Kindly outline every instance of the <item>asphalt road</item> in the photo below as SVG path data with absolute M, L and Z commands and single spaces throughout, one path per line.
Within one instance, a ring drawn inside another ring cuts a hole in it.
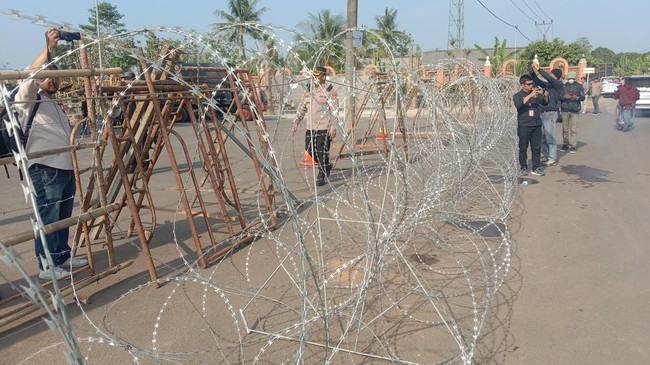
M 636 117 L 636 128 L 629 132 L 618 132 L 613 125 L 615 102 L 612 98 L 601 102 L 601 115 L 581 114 L 578 135 L 578 150 L 576 154 L 559 153 L 559 165 L 547 168 L 547 176 L 530 179 L 513 211 L 515 254 L 512 264 L 512 274 L 502 290 L 501 306 L 510 308 L 506 315 L 496 307 L 498 315 L 505 317 L 507 329 L 501 353 L 495 355 L 494 364 L 647 364 L 650 357 L 650 264 L 650 226 L 647 213 L 650 205 L 650 115 Z
M 638 116 L 636 129 L 626 133 L 617 131 L 613 123 L 614 100 L 605 98 L 601 103 L 601 115 L 581 114 L 578 135 L 578 152 L 574 154 L 559 153 L 559 165 L 548 168 L 545 177 L 526 177 L 530 184 L 521 190 L 512 208 L 510 227 L 514 245 L 510 271 L 492 308 L 493 314 L 482 332 L 480 363 L 507 365 L 534 364 L 646 364 L 650 356 L 650 282 L 649 247 L 650 229 L 646 213 L 650 200 L 650 115 Z M 48 330 L 43 322 L 36 318 L 0 333 L 0 364 L 13 364 L 61 339 L 57 333 Z M 138 262 L 123 273 L 105 279 L 86 293 L 92 296 L 87 315 L 101 322 L 104 306 L 116 301 L 118 294 L 149 280 L 142 264 Z M 147 302 L 136 298 L 126 304 L 118 319 L 110 323 L 116 334 L 127 334 L 128 339 L 151 338 L 151 326 L 132 325 L 152 309 Z M 17 187 L 12 187 L 3 204 L 8 212 L 0 229 L 4 235 L 24 225 L 29 212 L 21 208 L 25 205 Z M 160 261 L 183 268 L 173 245 L 155 245 L 154 254 Z M 77 308 L 69 306 L 73 322 L 85 326 L 76 335 L 89 337 L 94 334 Z M 145 289 L 150 302 L 164 302 L 167 295 L 165 290 Z M 131 363 L 131 358 L 109 360 L 114 352 L 104 358 L 100 348 L 93 348 L 94 356 L 113 363 Z M 187 336 L 193 340 L 203 338 L 197 333 L 181 335 L 180 324 L 174 321 L 174 330 L 164 333 L 175 336 Z M 154 181 L 160 191 L 174 191 L 172 182 L 162 179 Z M 125 258 L 135 257 L 139 252 L 123 244 L 119 253 Z M 28 262 L 32 251 L 31 244 L 27 243 L 16 247 Z M 51 352 L 46 352 L 29 363 L 39 363 L 46 356 L 49 363 L 64 363 L 51 358 Z M 184 311 L 180 316 L 170 317 L 175 321 L 192 321 Z M 0 292 L 4 297 L 11 291 L 3 281 Z M 162 227 L 157 236 L 163 239 L 166 232 Z M 170 267 L 160 267 L 162 277 Z M 138 344 L 146 348 L 152 343 Z M 188 258 L 194 256 L 187 248 Z M 230 323 L 226 317 L 221 323 Z

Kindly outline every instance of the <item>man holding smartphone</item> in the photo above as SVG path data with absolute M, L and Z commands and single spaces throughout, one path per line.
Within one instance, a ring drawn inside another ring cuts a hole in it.
M 541 105 L 541 117 L 543 126 L 542 149 L 542 154 L 547 158 L 546 162 L 546 166 L 552 166 L 557 165 L 557 153 L 556 130 L 556 124 L 558 121 L 560 110 L 560 102 L 561 92 L 564 85 L 561 80 L 562 76 L 562 70 L 555 68 L 549 74 L 536 63 L 531 63 L 531 76 L 536 84 L 548 91 L 549 99 L 547 105 Z
M 528 174 L 527 152 L 529 144 L 531 149 L 532 165 L 531 174 L 544 177 L 545 173 L 541 167 L 540 159 L 542 136 L 542 121 L 540 115 L 540 106 L 548 104 L 549 99 L 549 95 L 546 91 L 536 87 L 531 76 L 527 75 L 522 75 L 519 79 L 521 90 L 513 95 L 513 102 L 517 110 L 517 114 L 518 128 L 517 132 L 519 139 L 519 161 L 522 177 Z
M 25 148 L 26 153 L 43 152 L 70 145 L 71 125 L 69 119 L 54 97 L 60 86 L 60 79 L 54 77 L 38 80 L 38 73 L 34 78 L 26 80 L 20 87 L 16 95 L 16 106 L 24 131 L 27 118 L 35 107 L 38 101 L 40 104 L 34 116 Z M 37 207 L 43 226 L 71 217 L 76 189 L 71 156 L 69 152 L 49 153 L 42 156 L 29 159 L 28 170 L 36 195 Z M 40 270 L 39 279 L 61 279 L 70 275 L 66 268 L 75 268 L 87 265 L 87 259 L 71 256 L 71 249 L 68 243 L 69 231 L 67 227 L 58 231 L 45 235 L 46 243 L 52 259 L 52 265 L 47 261 L 44 246 L 39 235 L 35 240 L 35 252 Z M 57 29 L 51 28 L 46 33 L 46 45 L 29 69 L 36 70 L 49 62 L 50 55 L 58 45 L 61 32 Z M 56 69 L 55 65 L 50 65 L 47 69 Z

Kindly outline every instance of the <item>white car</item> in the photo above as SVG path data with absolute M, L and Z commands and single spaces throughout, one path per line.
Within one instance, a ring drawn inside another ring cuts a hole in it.
M 650 110 L 650 75 L 634 75 L 626 78 L 626 82 L 631 82 L 631 84 L 637 87 L 639 91 L 640 95 L 640 99 L 636 102 L 636 110 Z
M 616 76 L 606 76 L 601 78 L 601 82 L 602 90 L 601 95 L 605 97 L 609 96 L 613 96 L 615 91 L 617 90 L 618 86 L 622 85 L 622 81 L 620 77 Z

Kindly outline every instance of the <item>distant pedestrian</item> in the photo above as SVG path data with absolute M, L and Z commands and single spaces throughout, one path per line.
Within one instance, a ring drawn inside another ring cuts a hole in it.
M 517 110 L 517 114 L 518 128 L 517 132 L 519 139 L 519 162 L 521 175 L 524 176 L 528 174 L 527 151 L 529 145 L 531 150 L 532 164 L 531 174 L 541 176 L 545 175 L 540 162 L 542 135 L 542 125 L 540 105 L 547 105 L 549 98 L 549 93 L 539 88 L 535 87 L 532 77 L 528 75 L 522 75 L 519 79 L 521 90 L 513 95 L 513 102 Z
M 546 166 L 552 166 L 557 165 L 557 155 L 556 124 L 559 117 L 560 101 L 561 93 L 564 85 L 561 80 L 563 72 L 559 69 L 554 69 L 549 73 L 540 68 L 538 64 L 533 62 L 531 75 L 535 83 L 544 89 L 548 92 L 549 98 L 547 105 L 541 105 L 541 118 L 543 125 L 542 150 L 542 155 L 546 157 Z M 540 74 L 546 81 L 540 79 Z
M 308 85 L 308 89 L 305 93 L 298 108 L 297 114 L 293 122 L 293 133 L 295 133 L 300 122 L 306 117 L 305 149 L 311 156 L 314 161 L 318 163 L 319 170 L 316 183 L 317 186 L 322 186 L 326 184 L 332 167 L 330 163 L 329 154 L 332 139 L 336 137 L 336 129 L 338 118 L 338 98 L 332 84 L 328 84 L 326 79 L 327 71 L 326 67 L 316 67 L 313 71 L 314 81 Z
M 593 114 L 600 114 L 599 109 L 599 99 L 602 92 L 602 85 L 598 79 L 597 78 L 591 81 L 591 87 L 590 94 L 594 108 Z
M 586 109 L 587 100 L 586 98 L 589 94 L 589 90 L 590 86 L 585 77 L 581 77 L 581 84 L 583 88 L 583 92 L 585 96 L 585 100 L 581 102 L 581 113 L 586 113 Z
M 572 154 L 577 152 L 577 132 L 579 115 L 581 108 L 581 102 L 585 100 L 585 96 L 583 86 L 575 81 L 577 76 L 575 71 L 569 71 L 567 75 L 567 81 L 564 86 L 561 99 L 561 112 L 563 123 L 563 139 L 564 144 L 560 151 L 568 151 Z

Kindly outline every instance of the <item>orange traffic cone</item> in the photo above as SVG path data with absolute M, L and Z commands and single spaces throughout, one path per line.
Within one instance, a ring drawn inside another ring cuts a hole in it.
M 304 157 L 303 161 L 299 162 L 299 165 L 302 166 L 314 167 L 319 165 L 318 162 L 317 162 L 313 160 L 311 155 L 306 151 L 304 153 Z
M 377 135 L 377 140 L 383 140 L 388 138 L 388 136 L 386 132 L 386 129 L 384 125 L 380 125 Z

